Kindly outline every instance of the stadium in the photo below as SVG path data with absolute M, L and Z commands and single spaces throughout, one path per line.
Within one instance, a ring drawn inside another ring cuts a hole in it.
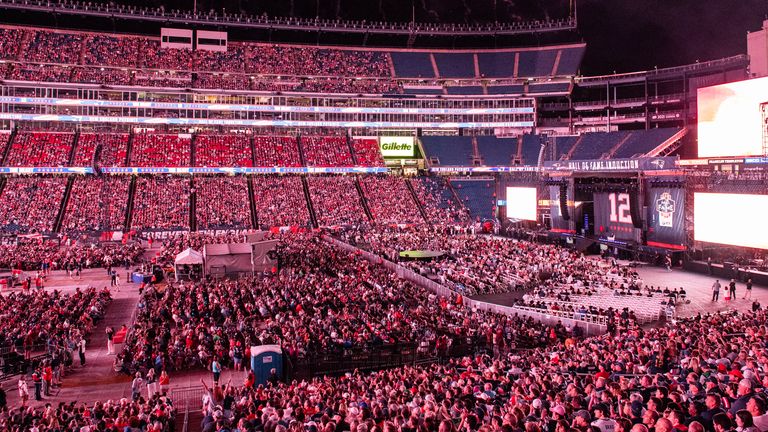
M 275 5 L 228 1 L 102 2 L 0 0 L 0 431 L 261 432 L 438 432 L 469 431 L 581 432 L 768 431 L 768 228 L 768 23 L 755 18 L 768 9 L 750 1 L 729 7 L 712 0 L 686 18 L 643 1 L 614 7 L 600 2 L 447 0 L 361 2 L 292 0 Z M 721 46 L 699 39 L 719 23 Z

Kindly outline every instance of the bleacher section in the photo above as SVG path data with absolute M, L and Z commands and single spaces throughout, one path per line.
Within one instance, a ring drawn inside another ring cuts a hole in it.
M 489 95 L 512 94 L 521 94 L 525 93 L 525 86 L 521 84 L 516 85 L 502 85 L 488 86 L 487 91 Z
M 559 160 L 569 153 L 579 138 L 578 136 L 557 136 L 555 140 L 556 153 L 552 159 L 555 160 Z
M 523 136 L 521 154 L 522 164 L 531 166 L 533 165 L 537 165 L 542 142 L 540 135 L 530 134 L 524 134 Z
M 517 77 L 533 77 L 550 76 L 555 65 L 555 61 L 557 56 L 557 50 L 548 50 L 540 51 L 522 51 L 519 53 Z
M 626 138 L 629 132 L 620 131 L 608 133 L 603 132 L 589 133 L 584 134 L 583 138 L 572 154 L 570 159 L 575 160 L 600 159 L 604 153 L 608 152 L 616 143 Z
M 469 211 L 473 219 L 478 220 L 489 219 L 493 218 L 493 210 L 495 206 L 495 185 L 493 180 L 469 180 L 451 179 L 450 182 L 463 204 Z
M 434 70 L 431 62 L 429 53 L 425 52 L 393 52 L 390 54 L 396 76 L 402 78 L 435 78 Z
M 623 143 L 613 156 L 613 158 L 627 158 L 648 153 L 649 152 L 671 138 L 680 131 L 680 128 L 660 128 L 644 131 L 634 131 L 626 142 Z
M 431 164 L 434 157 L 439 162 L 434 165 L 447 166 L 472 166 L 473 148 L 471 137 L 455 136 L 424 136 L 420 138 L 425 153 Z
M 494 136 L 478 136 L 477 141 L 479 152 L 485 166 L 511 166 L 513 158 L 517 155 L 517 140 L 514 138 L 498 138 Z
M 161 48 L 160 39 L 130 35 L 76 32 L 63 30 L 0 28 L 0 58 L 11 61 L 8 67 L 0 66 L 0 79 L 48 82 L 70 82 L 94 84 L 184 88 L 341 93 L 404 94 L 443 94 L 443 81 L 423 83 L 441 88 L 419 90 L 402 87 L 414 83 L 398 79 L 452 80 L 470 80 L 446 91 L 450 95 L 485 95 L 484 82 L 481 86 L 476 80 L 501 78 L 524 81 L 528 78 L 572 77 L 577 71 L 585 49 L 585 44 L 496 50 L 457 51 L 443 50 L 395 51 L 383 49 L 361 50 L 231 41 L 226 52 L 216 52 Z M 554 84 L 550 86 L 531 86 L 530 93 L 541 94 L 545 92 L 561 93 L 570 90 L 569 86 Z M 499 83 L 513 87 L 497 87 L 490 94 L 520 93 L 516 82 Z
M 435 53 L 433 56 L 438 69 L 439 76 L 442 78 L 471 78 L 476 76 L 474 65 L 474 53 Z

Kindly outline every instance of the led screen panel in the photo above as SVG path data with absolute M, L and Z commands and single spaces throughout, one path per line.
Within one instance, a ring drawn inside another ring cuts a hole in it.
M 768 110 L 768 77 L 764 78 L 742 81 L 698 89 L 698 157 L 719 157 L 763 155 L 763 132 L 765 127 L 763 110 Z
M 506 187 L 506 214 L 508 218 L 513 219 L 528 220 L 535 221 L 537 218 L 537 189 L 534 187 Z
M 700 241 L 764 249 L 768 249 L 768 230 L 765 226 L 768 212 L 768 195 L 729 194 L 717 193 L 694 193 L 694 234 L 695 240 Z

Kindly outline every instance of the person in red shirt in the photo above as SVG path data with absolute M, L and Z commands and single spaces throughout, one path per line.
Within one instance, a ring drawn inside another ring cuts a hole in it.
M 52 385 L 53 371 L 50 362 L 46 362 L 45 366 L 43 369 L 42 373 L 43 387 L 43 391 L 45 396 L 50 396 L 50 390 Z

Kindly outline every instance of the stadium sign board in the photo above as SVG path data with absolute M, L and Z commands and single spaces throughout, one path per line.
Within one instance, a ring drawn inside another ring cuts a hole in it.
M 414 156 L 415 150 L 414 138 L 405 136 L 395 136 L 393 137 L 379 137 L 379 146 L 382 156 L 386 158 L 389 157 L 412 158 Z

